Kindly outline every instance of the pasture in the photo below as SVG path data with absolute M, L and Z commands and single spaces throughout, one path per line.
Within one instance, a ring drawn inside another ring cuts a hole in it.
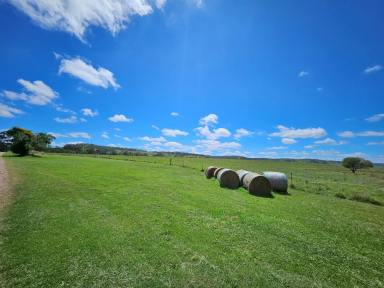
M 338 197 L 373 199 L 379 203 L 384 203 L 384 168 L 358 171 L 357 176 L 339 165 L 265 160 L 244 160 L 193 158 L 174 158 L 171 166 L 169 158 L 116 156 L 100 157 L 61 155 L 45 155 L 41 157 L 5 157 L 8 169 L 12 176 L 12 201 L 3 213 L 0 240 L 0 287 L 384 287 L 384 207 Z M 289 195 L 274 194 L 274 198 L 252 197 L 244 188 L 233 190 L 220 188 L 216 180 L 206 180 L 201 169 L 210 165 L 256 171 L 280 171 L 293 176 L 293 188 L 289 188 Z

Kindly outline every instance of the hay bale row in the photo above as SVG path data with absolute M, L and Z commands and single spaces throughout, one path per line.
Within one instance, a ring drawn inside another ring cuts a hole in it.
M 271 184 L 268 179 L 264 176 L 256 173 L 248 173 L 244 175 L 243 180 L 243 187 L 247 189 L 251 195 L 264 196 L 268 197 L 271 196 L 271 190 L 272 192 Z
M 284 173 L 267 171 L 262 173 L 269 181 L 271 184 L 272 190 L 276 192 L 283 193 L 287 193 L 288 191 L 288 179 L 286 175 Z
M 239 187 L 240 183 L 239 177 L 237 173 L 235 171 L 228 169 L 222 169 L 218 172 L 217 177 L 221 187 L 223 187 L 231 189 L 236 189 Z
M 232 171 L 234 170 L 213 166 L 209 166 L 205 171 L 205 176 L 209 179 L 215 177 L 219 182 L 221 187 L 232 189 L 236 189 L 240 186 L 242 186 L 248 190 L 250 194 L 259 196 L 263 196 L 270 197 L 272 191 L 283 193 L 287 193 L 288 185 L 288 178 L 284 173 L 267 171 L 260 174 L 244 170 Z
M 217 168 L 218 167 L 210 166 L 205 170 L 205 175 L 207 179 L 212 179 L 210 178 L 214 177 L 214 173 Z

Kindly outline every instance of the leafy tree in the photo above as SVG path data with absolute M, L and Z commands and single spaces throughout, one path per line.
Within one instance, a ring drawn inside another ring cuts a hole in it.
M 44 151 L 48 146 L 48 145 L 52 143 L 52 142 L 55 138 L 54 136 L 46 133 L 36 133 L 33 138 L 32 145 L 33 149 L 37 151 Z
M 348 157 L 343 159 L 342 164 L 344 167 L 350 169 L 353 173 L 357 173 L 355 172 L 360 169 L 373 167 L 373 163 L 371 161 L 358 157 Z
M 51 135 L 44 133 L 33 134 L 33 132 L 29 130 L 17 127 L 16 127 L 0 133 L 0 148 L 6 150 L 11 150 L 12 152 L 21 156 L 25 156 L 29 154 L 31 150 L 41 151 L 47 148 L 47 147 L 55 138 Z

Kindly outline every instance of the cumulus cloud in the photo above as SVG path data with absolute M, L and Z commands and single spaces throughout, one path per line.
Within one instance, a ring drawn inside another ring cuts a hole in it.
M 81 109 L 81 111 L 84 116 L 93 117 L 97 116 L 99 114 L 97 110 L 93 110 L 89 108 L 85 108 Z
M 56 121 L 56 122 L 66 124 L 73 124 L 78 122 L 78 120 L 76 116 L 69 116 L 71 117 L 63 118 L 57 117 L 53 119 Z
M 16 108 L 0 103 L 0 117 L 8 118 L 12 118 L 19 114 L 23 114 L 24 112 Z
M 187 136 L 189 134 L 188 132 L 176 129 L 171 129 L 165 128 L 161 130 L 163 135 L 166 136 L 174 137 L 179 136 Z
M 149 1 L 145 0 L 49 0 L 10 0 L 9 2 L 21 11 L 28 15 L 36 24 L 45 29 L 65 31 L 75 36 L 84 42 L 87 29 L 91 26 L 98 26 L 104 28 L 115 36 L 120 30 L 124 29 L 134 15 L 143 16 L 150 14 L 153 10 Z M 156 1 L 159 6 L 163 7 L 166 1 Z
M 121 87 L 120 86 L 114 77 L 113 73 L 105 68 L 101 67 L 96 68 L 91 65 L 84 60 L 80 58 L 71 58 L 69 59 L 63 58 L 60 63 L 59 70 L 59 74 L 66 73 L 71 75 L 89 84 L 94 86 L 98 86 L 106 89 L 111 86 L 116 89 Z
M 179 115 L 179 113 L 177 112 L 171 112 L 170 115 L 174 117 L 178 117 Z
M 364 70 L 365 75 L 366 74 L 371 74 L 376 73 L 382 70 L 383 68 L 383 66 L 379 65 L 376 65 L 368 67 Z
M 309 75 L 309 72 L 303 70 L 299 72 L 298 75 L 299 78 L 305 77 Z
M 19 92 L 21 93 L 5 90 L 3 90 L 2 95 L 10 100 L 16 101 L 17 100 L 21 100 L 33 105 L 38 105 L 42 106 L 48 104 L 58 97 L 58 93 L 56 92 L 42 81 L 38 80 L 31 82 L 27 80 L 22 79 L 18 79 L 17 82 L 22 85 L 25 92 Z
M 200 119 L 200 122 L 199 120 L 200 125 L 207 126 L 211 124 L 217 124 L 218 122 L 218 116 L 215 114 L 210 114 Z
M 347 131 L 343 131 L 338 133 L 339 136 L 344 138 L 363 137 L 384 137 L 384 131 L 363 131 L 359 132 Z
M 280 131 L 272 133 L 268 136 L 277 137 L 294 139 L 297 138 L 319 138 L 323 137 L 327 135 L 327 133 L 324 129 L 320 127 L 316 128 L 312 128 L 298 129 L 292 127 L 290 128 L 286 127 L 282 125 L 278 125 L 277 128 Z
M 211 130 L 208 126 L 203 126 L 205 127 L 198 127 L 195 129 L 198 133 L 199 135 L 211 140 L 213 140 L 224 137 L 230 137 L 231 135 L 230 131 L 225 128 L 219 128 Z
M 365 119 L 366 121 L 371 122 L 378 122 L 382 120 L 384 120 L 384 113 L 380 113 L 382 114 L 376 114 L 369 117 Z
M 126 116 L 122 114 L 116 114 L 108 118 L 109 120 L 109 121 L 117 123 L 115 122 L 133 122 L 133 119 Z
M 298 142 L 294 139 L 290 138 L 282 138 L 281 142 L 284 144 L 285 144 L 289 145 L 294 144 Z
M 235 135 L 234 133 L 234 138 L 239 139 L 243 137 L 250 136 L 254 133 L 246 129 L 242 128 L 239 129 L 237 129 Z

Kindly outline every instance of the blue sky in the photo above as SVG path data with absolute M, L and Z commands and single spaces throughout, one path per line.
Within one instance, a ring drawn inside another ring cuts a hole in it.
M 74 142 L 81 142 L 158 150 L 183 151 L 217 155 L 243 155 L 253 157 L 271 157 L 341 159 L 348 155 L 359 155 L 377 162 L 384 162 L 384 19 L 382 15 L 384 5 L 382 1 L 310 1 L 132 0 L 75 1 L 71 0 L 11 0 L 0 4 L 0 130 L 15 126 L 54 133 L 56 146 Z

